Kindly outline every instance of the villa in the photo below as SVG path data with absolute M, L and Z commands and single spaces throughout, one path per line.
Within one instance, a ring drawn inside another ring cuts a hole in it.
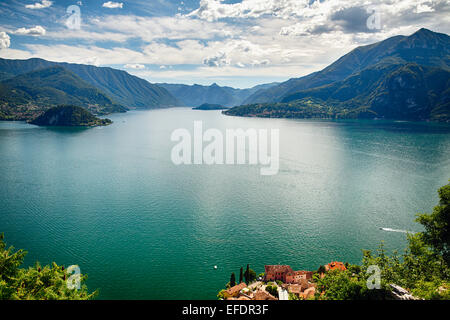
M 292 271 L 294 272 L 287 273 L 285 283 L 299 283 L 303 281 L 307 281 L 312 280 L 313 272 L 311 271 Z
M 281 281 L 284 283 L 299 283 L 304 280 L 308 281 L 312 279 L 313 272 L 309 271 L 294 271 L 290 266 L 286 265 L 265 265 L 265 281 Z

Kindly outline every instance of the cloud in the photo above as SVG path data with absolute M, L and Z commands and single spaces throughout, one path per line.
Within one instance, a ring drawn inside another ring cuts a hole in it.
M 41 36 L 46 34 L 46 30 L 41 26 L 36 26 L 32 28 L 21 28 L 17 29 L 14 33 L 20 35 L 26 35 L 37 36 Z
M 279 33 L 282 36 L 306 36 L 314 34 L 321 34 L 323 33 L 332 31 L 331 27 L 325 24 L 311 25 L 307 25 L 303 23 L 297 23 L 287 27 L 282 27 Z
M 91 56 L 93 57 L 88 57 L 82 60 L 81 63 L 84 64 L 98 66 L 96 67 L 100 66 L 99 58 L 95 56 Z
M 434 8 L 431 7 L 427 4 L 418 4 L 416 8 L 416 13 L 417 13 L 434 12 Z
M 449 5 L 448 0 L 404 0 L 400 1 L 384 0 L 372 0 L 364 1 L 362 5 L 360 0 L 282 0 L 243 0 L 237 3 L 231 3 L 220 0 L 201 0 L 198 9 L 190 12 L 187 16 L 209 21 L 224 21 L 228 19 L 243 21 L 258 18 L 276 18 L 293 22 L 288 26 L 283 26 L 279 31 L 279 35 L 290 36 L 301 36 L 321 34 L 333 31 L 339 31 L 347 33 L 376 33 L 381 31 L 378 22 L 376 28 L 369 27 L 368 19 L 375 17 L 382 20 L 381 25 L 388 27 L 411 24 L 413 20 L 417 21 L 418 15 L 439 11 L 435 8 L 446 9 L 440 12 L 449 14 Z
M 212 56 L 208 57 L 203 59 L 203 64 L 204 64 L 210 67 L 219 67 L 226 66 L 231 64 L 231 60 L 228 58 L 227 57 L 226 53 L 221 51 Z
M 123 8 L 123 3 L 109 1 L 104 3 L 103 3 L 102 7 L 113 9 L 116 8 Z
M 10 39 L 9 35 L 5 32 L 0 32 L 0 49 L 5 49 L 10 47 Z
M 96 32 L 114 32 L 120 34 L 125 35 L 129 38 L 138 38 L 149 42 L 158 39 L 180 40 L 189 39 L 198 39 L 227 38 L 232 37 L 236 32 L 234 26 L 230 26 L 225 23 L 219 22 L 212 23 L 179 15 L 171 17 L 164 16 L 162 17 L 146 17 L 131 15 L 110 15 L 99 18 L 90 18 L 89 23 Z
M 202 60 L 203 64 L 212 67 L 221 67 L 231 65 L 233 61 L 238 61 L 234 64 L 241 69 L 247 64 L 253 66 L 262 66 L 270 63 L 269 57 L 276 53 L 280 54 L 280 49 L 271 47 L 265 48 L 248 40 L 240 39 L 233 39 L 225 42 L 221 42 L 217 41 L 208 43 L 208 45 L 204 51 L 214 52 L 213 54 L 208 56 Z
M 225 18 L 258 18 L 265 15 L 271 15 L 277 17 L 289 18 L 289 17 L 298 15 L 303 10 L 307 9 L 311 0 L 286 0 L 282 1 L 276 0 L 243 0 L 242 2 L 233 4 L 223 3 L 223 0 L 201 0 L 200 3 L 199 8 L 191 12 L 189 15 L 198 17 L 209 21 L 213 21 Z
M 266 59 L 261 61 L 257 60 L 253 60 L 251 64 L 254 67 L 269 65 L 270 64 L 270 60 Z
M 40 3 L 38 2 L 29 5 L 25 5 L 26 8 L 31 9 L 40 9 L 47 8 L 51 6 L 52 6 L 53 2 L 51 1 L 46 0 L 42 0 Z
M 127 69 L 132 69 L 141 70 L 146 69 L 145 65 L 141 64 L 127 64 L 123 67 Z
M 4 58 L 5 59 L 27 59 L 32 58 L 32 55 L 28 51 L 13 49 L 9 48 L 5 48 L 0 50 L 0 57 Z
M 368 19 L 375 13 L 376 15 L 376 9 L 371 10 L 369 7 L 365 8 L 361 7 L 350 7 L 341 9 L 335 12 L 330 15 L 330 22 L 332 22 L 337 26 L 341 27 L 343 31 L 351 33 L 358 32 L 372 32 L 377 29 L 368 29 Z
M 76 39 L 81 41 L 96 42 L 114 42 L 123 43 L 130 39 L 130 35 L 125 34 L 117 32 L 95 31 L 89 31 L 85 28 L 80 30 L 72 29 L 65 29 L 63 33 L 59 30 L 47 31 L 46 34 L 47 37 L 53 40 L 63 41 L 72 40 Z

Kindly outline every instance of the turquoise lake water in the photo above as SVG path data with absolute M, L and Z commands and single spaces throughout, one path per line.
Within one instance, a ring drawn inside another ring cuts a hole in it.
M 230 274 L 249 263 L 259 274 L 266 264 L 290 264 L 295 269 L 316 270 L 320 265 L 336 260 L 357 263 L 361 261 L 361 249 L 375 249 L 383 239 L 388 249 L 404 250 L 406 242 L 404 233 L 381 231 L 379 227 L 415 231 L 421 230 L 414 220 L 416 212 L 430 212 L 438 200 L 436 190 L 450 179 L 450 125 L 420 123 L 369 121 L 318 121 L 224 117 L 219 111 L 194 111 L 182 108 L 135 112 L 111 115 L 114 124 L 108 127 L 85 129 L 38 127 L 19 122 L 0 122 L 0 232 L 4 232 L 9 244 L 28 250 L 27 265 L 37 260 L 45 264 L 53 261 L 66 266 L 77 264 L 89 277 L 87 283 L 90 289 L 100 289 L 100 299 L 213 299 L 229 279 Z M 171 162 L 170 153 L 175 143 L 170 141 L 172 130 L 179 128 L 192 129 L 194 120 L 202 120 L 205 128 L 227 129 L 232 128 L 278 128 L 280 132 L 280 172 L 274 176 L 261 176 L 258 166 L 202 165 L 176 166 Z

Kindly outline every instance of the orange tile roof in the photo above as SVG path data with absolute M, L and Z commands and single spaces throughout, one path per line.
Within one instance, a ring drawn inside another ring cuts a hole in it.
M 242 283 L 241 283 L 230 288 L 226 290 L 227 293 L 232 296 L 239 292 L 247 286 L 243 281 Z
M 269 272 L 273 272 L 277 273 L 279 272 L 283 273 L 286 272 L 288 273 L 293 272 L 292 268 L 288 265 L 266 265 L 265 268 L 266 273 Z
M 289 291 L 290 292 L 296 294 L 300 294 L 302 291 L 302 286 L 297 284 L 293 284 L 295 285 L 289 285 L 288 289 Z
M 265 300 L 279 300 L 267 292 L 263 291 L 258 291 L 254 294 L 253 299 L 254 300 L 260 300 L 258 301 Z
M 326 265 L 325 267 L 327 271 L 330 270 L 340 270 L 345 271 L 346 269 L 344 263 L 335 261 L 336 262 L 332 262 Z

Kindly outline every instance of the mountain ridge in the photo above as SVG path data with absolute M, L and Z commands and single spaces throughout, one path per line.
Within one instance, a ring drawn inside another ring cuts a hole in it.
M 83 107 L 93 113 L 100 115 L 116 112 L 126 112 L 128 109 L 118 104 L 101 91 L 83 80 L 75 74 L 60 66 L 53 66 L 28 72 L 0 82 L 0 116 L 5 119 L 20 120 L 29 120 L 53 106 L 60 105 L 75 105 Z
M 165 89 L 160 87 L 145 80 L 130 74 L 125 71 L 112 68 L 62 62 L 53 62 L 38 58 L 33 58 L 24 60 L 16 59 L 6 59 L 0 58 L 0 81 L 22 74 L 41 69 L 56 66 L 61 66 L 72 72 L 88 83 L 102 91 L 116 102 L 129 108 L 154 108 L 180 106 L 180 102 Z
M 285 96 L 293 94 L 298 91 L 329 84 L 333 82 L 342 80 L 354 73 L 362 70 L 365 68 L 378 63 L 385 59 L 388 61 L 407 62 L 415 62 L 426 65 L 439 66 L 443 68 L 450 68 L 450 36 L 440 33 L 435 33 L 427 29 L 423 28 L 408 36 L 395 36 L 373 44 L 358 47 L 338 59 L 328 66 L 321 70 L 299 78 L 293 78 L 276 86 L 255 94 L 246 99 L 242 104 L 281 102 Z M 415 55 L 411 57 L 410 48 L 418 48 L 419 52 Z M 422 54 L 427 53 L 426 62 L 424 57 L 416 56 L 420 53 Z M 427 48 L 427 40 L 432 44 L 432 48 Z
M 450 37 L 444 34 L 436 33 L 426 29 L 421 29 L 410 36 L 397 36 L 369 45 L 356 48 L 324 69 L 301 78 L 291 79 L 277 86 L 259 93 L 260 97 L 270 98 L 268 102 L 262 103 L 257 102 L 232 108 L 223 113 L 229 115 L 266 117 L 327 118 L 380 118 L 404 120 L 413 120 L 450 121 Z M 278 94 L 270 96 L 274 92 Z

